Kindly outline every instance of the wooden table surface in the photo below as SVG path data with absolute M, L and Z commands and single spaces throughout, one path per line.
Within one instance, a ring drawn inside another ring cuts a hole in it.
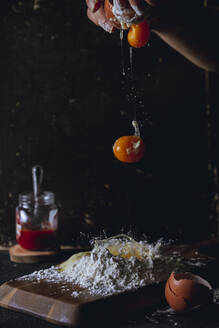
M 106 322 L 105 326 L 125 328 L 155 328 L 153 327 L 166 328 L 176 327 L 183 328 L 219 328 L 219 303 L 213 303 L 211 306 L 205 309 L 194 311 L 188 314 L 175 314 L 173 311 L 169 311 L 166 304 L 161 305 L 159 309 L 154 309 L 146 316 L 144 312 L 143 312 L 136 317 L 129 319 L 125 322 L 111 322 L 111 318 L 106 317 Z M 54 263 L 44 264 L 19 264 L 10 262 L 8 252 L 6 251 L 0 251 L 0 284 L 12 279 L 16 278 L 42 268 L 46 268 Z M 9 327 L 24 328 L 36 328 L 51 328 L 56 326 L 31 316 L 0 308 L 0 327 L 9 328 Z M 209 281 L 211 282 L 214 288 L 219 287 L 217 284 L 218 270 L 219 272 L 218 264 L 213 264 L 215 265 L 203 271 L 203 274 L 208 276 Z

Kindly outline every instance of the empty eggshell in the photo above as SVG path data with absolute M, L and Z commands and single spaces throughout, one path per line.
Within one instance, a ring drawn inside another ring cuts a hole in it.
M 197 275 L 188 272 L 182 273 L 178 273 L 172 272 L 169 278 L 166 283 L 165 290 L 165 296 L 168 303 L 174 310 L 178 312 L 182 312 L 208 303 L 212 300 L 213 294 L 211 285 L 204 279 Z

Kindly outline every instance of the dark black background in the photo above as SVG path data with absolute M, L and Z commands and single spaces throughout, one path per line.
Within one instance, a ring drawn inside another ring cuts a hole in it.
M 151 36 L 150 46 L 134 51 L 133 56 L 135 93 L 131 92 L 130 75 L 121 76 L 121 51 L 119 33 L 109 35 L 89 22 L 87 18 L 85 1 L 59 0 L 40 0 L 40 10 L 33 10 L 33 0 L 18 1 L 8 0 L 0 3 L 0 196 L 0 244 L 14 240 L 14 212 L 19 192 L 31 190 L 31 167 L 36 164 L 42 164 L 45 174 L 43 188 L 55 192 L 60 212 L 60 229 L 62 242 L 68 244 L 77 243 L 81 232 L 97 235 L 104 229 L 108 236 L 123 231 L 133 230 L 136 234 L 145 234 L 153 239 L 160 237 L 188 240 L 208 237 L 216 231 L 215 209 L 211 202 L 215 194 L 215 184 L 208 180 L 208 157 L 215 159 L 215 143 L 211 144 L 210 156 L 208 146 L 204 72 L 190 63 L 155 36 Z M 115 159 L 112 152 L 112 145 L 119 136 L 133 133 L 132 122 L 134 109 L 136 109 L 147 151 L 143 160 L 135 165 L 125 165 Z M 215 111 L 217 101 L 215 77 L 210 75 L 211 87 L 215 95 L 210 102 Z M 129 47 L 125 40 L 125 68 L 129 67 Z M 131 103 L 126 99 L 137 92 L 137 100 Z

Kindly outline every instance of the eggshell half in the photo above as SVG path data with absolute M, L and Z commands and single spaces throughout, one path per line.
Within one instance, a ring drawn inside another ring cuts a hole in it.
M 113 4 L 109 1 L 111 0 L 105 0 L 104 4 L 104 8 L 105 14 L 107 19 L 111 21 L 116 28 L 121 29 L 121 25 L 114 15 L 112 11 L 113 7 Z
M 119 19 L 119 16 L 116 17 L 113 13 L 113 0 L 105 0 L 104 4 L 104 8 L 105 14 L 107 19 L 111 21 L 116 28 L 125 30 L 129 28 L 132 24 L 137 24 L 143 21 L 144 21 L 144 16 L 136 16 L 135 12 L 134 11 L 131 7 L 129 8 L 124 9 L 125 13 L 124 18 L 125 16 L 125 20 L 123 21 Z
M 182 273 L 178 273 L 172 272 L 166 284 L 165 289 L 165 296 L 168 303 L 175 311 L 180 312 L 188 310 L 201 305 L 209 303 L 212 299 L 213 295 L 211 285 L 204 279 L 197 275 L 188 272 Z

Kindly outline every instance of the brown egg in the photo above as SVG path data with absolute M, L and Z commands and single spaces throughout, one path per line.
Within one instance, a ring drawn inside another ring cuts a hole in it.
M 174 310 L 178 312 L 182 312 L 208 303 L 212 300 L 213 296 L 212 288 L 210 284 L 205 280 L 199 276 L 188 272 L 182 273 L 176 273 L 172 272 L 169 278 L 166 283 L 165 290 L 165 296 L 168 303 Z

